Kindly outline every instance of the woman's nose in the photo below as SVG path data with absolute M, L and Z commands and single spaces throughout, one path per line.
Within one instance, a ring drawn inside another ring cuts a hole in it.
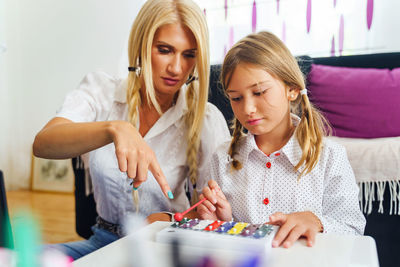
M 174 75 L 178 75 L 181 74 L 182 70 L 182 62 L 179 55 L 174 55 L 171 59 L 170 63 L 169 61 L 168 69 L 167 69 L 170 74 Z

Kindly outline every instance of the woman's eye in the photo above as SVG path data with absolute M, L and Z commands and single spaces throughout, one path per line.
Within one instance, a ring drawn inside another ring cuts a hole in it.
M 187 53 L 183 55 L 185 56 L 183 57 L 190 58 L 195 58 L 196 57 L 195 53 Z
M 168 54 L 170 51 L 168 48 L 160 47 L 158 47 L 158 51 L 162 54 Z

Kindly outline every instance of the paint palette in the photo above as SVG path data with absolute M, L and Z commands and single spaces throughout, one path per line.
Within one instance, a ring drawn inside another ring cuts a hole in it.
M 242 250 L 250 249 L 249 250 L 259 249 L 267 251 L 271 248 L 271 243 L 279 227 L 277 226 L 266 224 L 252 224 L 243 222 L 202 220 L 196 219 L 188 219 L 184 218 L 181 222 L 176 222 L 160 231 L 156 235 L 156 242 L 171 243 L 177 241 L 181 244 L 209 248 L 218 248 Z

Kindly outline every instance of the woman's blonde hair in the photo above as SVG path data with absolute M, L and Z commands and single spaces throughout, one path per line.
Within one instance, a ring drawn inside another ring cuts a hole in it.
M 200 8 L 191 0 L 149 0 L 142 7 L 133 24 L 130 34 L 128 52 L 130 66 L 141 66 L 141 72 L 139 77 L 135 72 L 130 72 L 128 78 L 127 90 L 128 118 L 131 123 L 136 126 L 138 119 L 137 107 L 142 103 L 140 92 L 141 85 L 140 78 L 143 76 L 144 85 L 146 89 L 147 102 L 154 106 L 159 113 L 162 113 L 159 103 L 157 101 L 152 76 L 153 78 L 151 58 L 152 45 L 155 33 L 161 26 L 169 24 L 180 24 L 187 27 L 193 34 L 197 44 L 196 63 L 192 75 L 199 78 L 198 80 L 190 83 L 187 88 L 186 97 L 188 111 L 185 115 L 185 121 L 187 128 L 186 136 L 187 144 L 187 162 L 189 169 L 189 177 L 193 185 L 196 186 L 197 174 L 197 165 L 198 153 L 200 142 L 200 134 L 208 96 L 209 72 L 209 55 L 208 32 L 206 20 L 204 15 Z
M 248 63 L 256 65 L 268 72 L 272 76 L 283 81 L 286 86 L 292 89 L 305 89 L 305 83 L 303 75 L 296 60 L 282 41 L 272 33 L 266 32 L 260 32 L 255 34 L 251 34 L 242 39 L 233 46 L 228 52 L 223 63 L 221 75 L 221 81 L 225 90 L 228 86 L 235 68 L 241 63 Z M 301 113 L 301 120 L 295 131 L 296 137 L 302 149 L 302 157 L 295 167 L 296 172 L 303 164 L 305 165 L 300 174 L 299 178 L 304 174 L 308 174 L 314 168 L 318 161 L 321 153 L 323 141 L 323 137 L 329 133 L 330 129 L 328 122 L 322 115 L 310 102 L 307 94 L 299 94 L 296 100 L 291 102 L 291 112 L 297 113 Z M 235 118 L 232 125 L 233 129 L 233 135 L 229 151 L 232 161 L 232 169 L 239 170 L 242 166 L 240 162 L 234 158 L 238 141 L 244 135 L 241 123 Z

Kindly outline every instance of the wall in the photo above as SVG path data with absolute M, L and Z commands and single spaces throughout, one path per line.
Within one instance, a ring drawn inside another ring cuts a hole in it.
M 210 42 L 212 47 L 211 61 L 216 64 L 221 62 L 227 50 L 239 39 L 252 32 L 267 30 L 272 32 L 282 39 L 295 55 L 307 54 L 313 56 L 332 56 L 381 52 L 398 51 L 400 46 L 400 38 L 397 33 L 400 26 L 400 20 L 397 12 L 400 8 L 400 1 L 394 0 L 376 1 L 370 0 L 242 0 L 202 0 L 197 2 L 205 12 L 209 25 L 214 25 L 210 29 Z
M 103 70 L 111 74 L 119 73 L 123 65 L 130 27 L 140 6 L 143 1 L 121 0 L 117 2 L 105 0 L 88 0 L 84 1 L 76 0 L 62 1 L 40 0 L 1 0 L 0 43 L 7 43 L 7 51 L 0 54 L 1 60 L 0 71 L 1 101 L 0 109 L 2 130 L 0 132 L 0 167 L 5 173 L 7 189 L 27 188 L 29 184 L 31 153 L 31 146 L 36 134 L 55 113 L 62 102 L 66 92 L 75 88 L 86 73 L 97 70 Z
M 4 172 L 8 172 L 8 168 L 9 164 L 7 162 L 7 156 L 4 149 L 6 147 L 7 141 L 4 133 L 9 131 L 8 129 L 9 125 L 8 120 L 9 115 L 8 112 L 8 93 L 6 89 L 6 75 L 5 56 L 7 48 L 6 49 L 5 30 L 5 0 L 0 0 L 0 129 L 0 167 Z
M 31 145 L 35 135 L 54 114 L 62 102 L 66 92 L 76 87 L 86 73 L 100 69 L 112 74 L 124 73 L 126 68 L 126 45 L 131 24 L 138 10 L 144 1 L 122 0 L 117 1 L 99 0 L 76 0 L 62 1 L 40 0 L 0 0 L 0 45 L 6 44 L 7 49 L 4 53 L 0 47 L 0 169 L 5 171 L 7 189 L 27 188 L 29 184 L 31 153 Z M 232 0 L 197 0 L 198 4 L 204 9 L 210 26 L 211 62 L 220 63 L 227 49 L 240 38 L 253 31 L 268 30 L 273 32 L 283 39 L 295 55 L 308 54 L 314 56 L 322 56 L 397 51 L 400 46 L 400 36 L 396 33 L 400 27 L 400 21 L 397 12 L 400 8 L 400 1 L 394 0 L 379 1 L 367 0 Z M 368 25 L 367 10 L 372 11 L 370 18 Z

